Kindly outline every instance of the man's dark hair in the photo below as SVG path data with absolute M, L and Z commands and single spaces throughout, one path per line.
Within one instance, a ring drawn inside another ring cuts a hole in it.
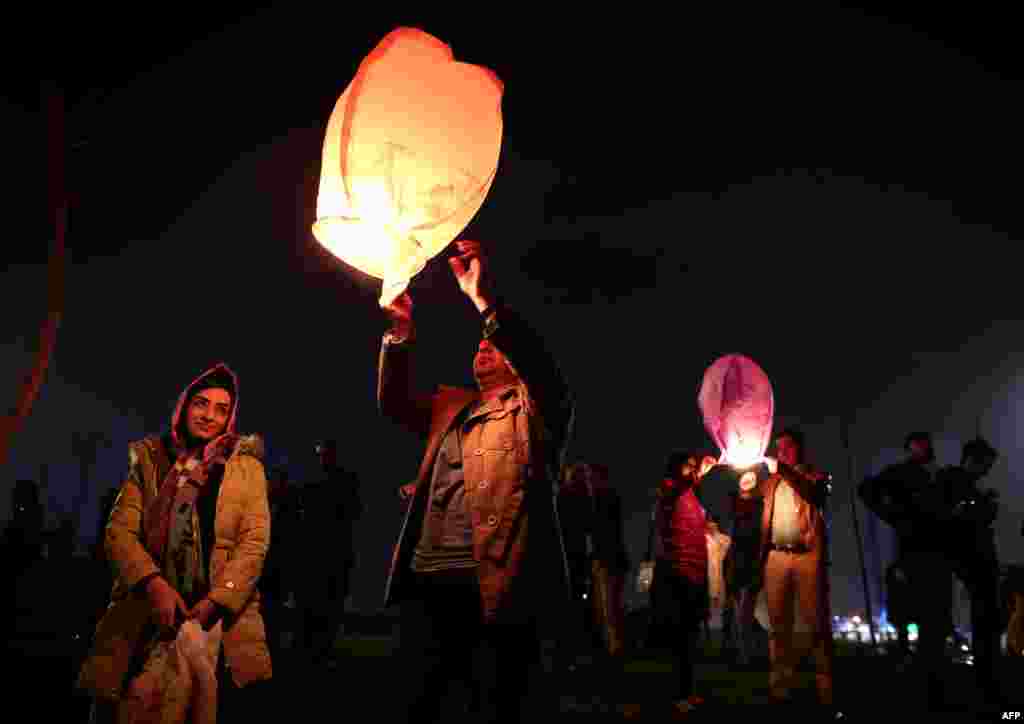
M 994 461 L 999 455 L 998 451 L 994 448 L 983 438 L 977 437 L 967 442 L 962 448 L 961 465 L 972 459 L 977 460 L 991 459 Z
M 779 432 L 775 437 L 776 443 L 780 438 L 787 437 L 793 441 L 797 447 L 798 453 L 797 458 L 798 462 L 803 462 L 805 454 L 805 436 L 801 429 L 794 427 L 788 427 Z

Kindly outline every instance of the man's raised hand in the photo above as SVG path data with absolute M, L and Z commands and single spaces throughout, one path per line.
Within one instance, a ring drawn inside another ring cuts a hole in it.
M 407 291 L 400 295 L 392 303 L 382 308 L 392 324 L 392 332 L 397 336 L 403 338 L 408 337 L 412 330 L 412 311 L 413 305 L 411 297 Z
M 464 240 L 456 241 L 457 256 L 450 257 L 448 261 L 460 288 L 481 312 L 493 303 L 490 281 L 486 260 L 480 242 Z

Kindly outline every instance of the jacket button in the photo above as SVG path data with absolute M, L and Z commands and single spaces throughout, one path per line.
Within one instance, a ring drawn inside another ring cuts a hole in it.
M 489 515 L 487 521 L 489 526 L 496 526 L 498 521 L 497 516 L 493 515 Z
M 236 586 L 235 585 L 233 581 L 229 581 L 225 584 L 227 588 L 232 589 Z
M 474 454 L 479 456 L 483 454 L 483 449 L 479 448 L 477 448 L 474 453 Z
M 482 490 L 487 488 L 488 486 L 488 481 L 482 481 L 477 485 L 478 489 Z

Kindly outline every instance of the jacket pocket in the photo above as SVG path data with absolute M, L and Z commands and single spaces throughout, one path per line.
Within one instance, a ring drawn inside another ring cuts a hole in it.
M 518 486 L 502 501 L 500 511 L 491 514 L 480 521 L 486 532 L 482 542 L 482 556 L 494 561 L 505 561 L 509 547 L 520 534 L 522 519 L 525 514 L 523 503 L 524 490 Z

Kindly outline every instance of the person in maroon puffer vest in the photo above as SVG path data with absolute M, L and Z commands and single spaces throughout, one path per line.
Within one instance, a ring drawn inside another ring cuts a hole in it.
M 702 701 L 695 694 L 694 667 L 698 637 L 709 608 L 707 531 L 708 525 L 706 513 L 696 494 L 702 478 L 716 463 L 716 458 L 698 451 L 676 451 L 669 456 L 664 478 L 658 489 L 655 518 L 656 532 L 655 568 L 651 591 L 652 626 L 650 640 L 653 645 L 669 648 L 673 655 L 678 676 L 678 688 L 673 698 L 673 706 L 678 713 L 686 714 Z

